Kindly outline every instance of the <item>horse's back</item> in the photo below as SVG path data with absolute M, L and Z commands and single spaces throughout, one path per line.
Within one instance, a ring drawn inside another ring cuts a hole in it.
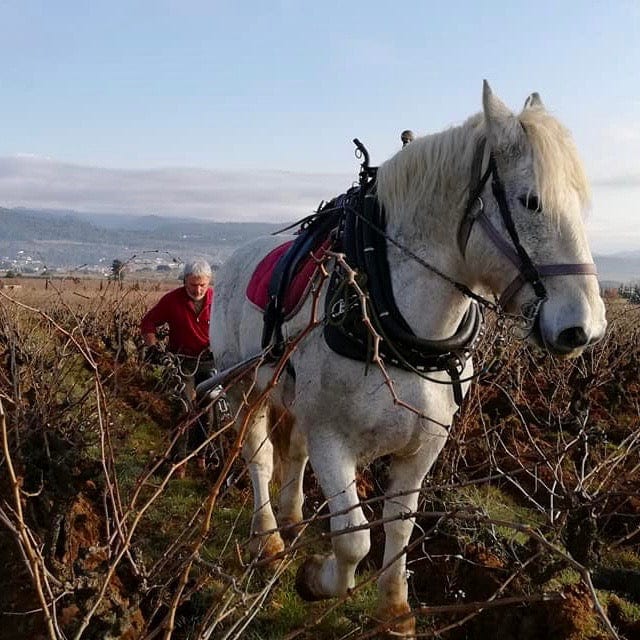
M 215 284 L 215 294 L 210 327 L 210 337 L 211 347 L 219 370 L 231 366 L 249 356 L 254 355 L 261 350 L 262 323 L 263 313 L 247 299 L 246 291 L 251 277 L 261 260 L 273 249 L 291 239 L 291 236 L 279 235 L 262 237 L 243 245 L 237 249 L 216 273 Z

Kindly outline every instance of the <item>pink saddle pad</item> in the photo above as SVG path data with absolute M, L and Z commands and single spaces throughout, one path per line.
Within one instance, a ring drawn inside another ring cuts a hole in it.
M 293 316 L 301 307 L 310 291 L 313 280 L 318 271 L 319 267 L 317 260 L 319 261 L 332 243 L 328 240 L 313 252 L 314 260 L 310 256 L 306 259 L 292 279 L 283 302 L 283 311 L 286 318 Z M 247 286 L 246 293 L 248 300 L 264 312 L 268 302 L 268 293 L 269 283 L 274 269 L 278 261 L 294 241 L 289 241 L 275 248 L 262 259 L 255 269 Z

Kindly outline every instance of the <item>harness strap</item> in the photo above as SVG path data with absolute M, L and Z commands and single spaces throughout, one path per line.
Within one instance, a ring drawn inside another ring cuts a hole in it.
M 498 204 L 501 215 L 506 228 L 510 236 L 521 262 L 521 272 L 523 276 L 531 285 L 537 297 L 542 300 L 547 298 L 546 289 L 540 278 L 539 272 L 521 243 L 507 201 L 505 187 L 498 175 L 494 155 L 490 156 L 490 167 L 492 167 L 493 178 L 492 183 L 492 190 Z
M 519 270 L 518 274 L 501 294 L 499 302 L 503 309 L 512 298 L 528 281 L 519 257 L 514 249 L 504 238 L 491 222 L 482 209 L 475 218 L 492 241 L 509 261 Z M 597 269 L 595 263 L 569 263 L 561 264 L 536 265 L 536 270 L 540 278 L 541 277 L 568 275 L 597 275 Z
M 284 337 L 282 331 L 282 327 L 285 320 L 284 303 L 286 293 L 296 272 L 300 267 L 304 260 L 326 240 L 330 233 L 337 225 L 342 211 L 329 208 L 324 216 L 316 215 L 298 235 L 292 244 L 275 266 L 270 280 L 268 293 L 269 301 L 264 313 L 262 338 L 261 345 L 264 350 L 271 345 L 274 354 L 279 358 L 284 348 Z
M 451 377 L 453 390 L 454 400 L 458 406 L 461 406 L 464 398 L 461 381 L 460 371 L 459 370 L 455 363 L 451 363 L 451 365 L 447 369 L 447 374 Z
M 362 180 L 358 191 L 350 191 L 341 202 L 345 215 L 341 240 L 349 264 L 358 271 L 363 280 L 362 285 L 367 292 L 367 309 L 371 322 L 382 339 L 379 348 L 380 356 L 389 364 L 415 373 L 429 380 L 429 372 L 444 371 L 449 375 L 455 401 L 459 406 L 462 402 L 463 390 L 461 376 L 467 361 L 473 351 L 482 332 L 484 319 L 475 294 L 438 271 L 389 237 L 385 230 L 386 225 L 385 216 L 374 191 L 374 179 Z M 401 314 L 395 300 L 387 254 L 387 242 L 393 243 L 413 258 L 457 287 L 463 287 L 472 300 L 455 333 L 447 339 L 431 340 L 418 337 Z M 344 275 L 338 267 L 332 274 L 326 299 L 326 315 L 328 319 L 324 329 L 325 340 L 330 348 L 343 356 L 366 362 L 371 360 L 371 334 L 363 322 L 359 299 L 349 287 L 345 287 Z M 494 306 L 490 302 L 479 299 L 488 306 Z
M 388 341 L 422 354 L 428 360 L 430 356 L 452 352 L 462 352 L 476 341 L 478 332 L 482 323 L 481 313 L 473 301 L 454 335 L 446 339 L 430 340 L 416 336 L 398 308 L 394 296 L 390 269 L 387 256 L 387 240 L 391 240 L 385 231 L 384 213 L 373 190 L 373 182 L 362 185 L 360 196 L 361 214 L 351 208 L 346 210 L 347 221 L 352 217 L 352 224 L 346 224 L 344 242 L 349 263 L 358 267 L 366 276 L 366 281 L 372 313 L 381 333 L 387 337 Z M 351 241 L 346 234 L 353 229 L 357 237 Z M 355 255 L 350 254 L 350 250 L 355 250 Z
M 466 248 L 473 225 L 475 223 L 477 215 L 483 211 L 482 201 L 480 196 L 488 179 L 492 169 L 491 165 L 488 166 L 484 174 L 481 174 L 486 144 L 486 138 L 482 137 L 475 149 L 471 167 L 471 177 L 470 184 L 475 186 L 470 193 L 463 218 L 458 231 L 458 244 L 461 252 L 464 258 L 466 252 Z M 473 207 L 478 200 L 480 200 L 480 207 L 476 213 L 473 212 Z
M 590 275 L 597 276 L 597 269 L 595 264 L 591 263 L 576 263 L 574 264 L 561 264 L 537 265 L 537 271 L 540 276 L 548 277 L 549 276 L 574 275 Z M 500 305 L 504 308 L 515 294 L 527 283 L 526 277 L 520 272 L 503 292 L 500 297 Z
M 477 214 L 476 219 L 493 243 L 501 252 L 517 269 L 521 269 L 522 265 L 520 258 L 512 246 L 506 241 L 501 233 L 496 228 L 482 209 L 479 214 Z

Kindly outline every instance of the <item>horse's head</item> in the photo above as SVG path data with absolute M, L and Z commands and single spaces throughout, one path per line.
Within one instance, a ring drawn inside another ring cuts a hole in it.
M 489 164 L 478 188 L 479 196 L 471 198 L 465 218 L 467 229 L 463 249 L 468 267 L 473 267 L 477 277 L 497 295 L 507 312 L 532 316 L 537 313 L 532 340 L 556 355 L 567 356 L 577 355 L 603 337 L 606 326 L 605 311 L 582 218 L 589 203 L 589 188 L 580 160 L 567 130 L 547 112 L 537 93 L 530 95 L 520 115 L 514 115 L 493 93 L 485 81 L 483 94 L 485 154 Z

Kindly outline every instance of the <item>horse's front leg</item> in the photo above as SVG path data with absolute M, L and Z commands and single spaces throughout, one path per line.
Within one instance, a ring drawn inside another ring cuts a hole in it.
M 370 537 L 366 519 L 361 509 L 356 489 L 355 475 L 356 469 L 355 462 L 334 442 L 310 442 L 309 449 L 312 467 L 327 500 L 331 513 L 332 553 L 326 556 L 316 555 L 309 557 L 299 568 L 296 580 L 296 587 L 301 597 L 308 600 L 315 600 L 344 595 L 355 583 L 355 571 L 358 564 L 370 549 Z
M 411 611 L 408 601 L 408 588 L 406 572 L 406 554 L 403 552 L 409 541 L 413 528 L 415 518 L 405 516 L 409 513 L 415 513 L 418 503 L 418 491 L 426 474 L 439 454 L 446 440 L 446 436 L 434 438 L 423 444 L 417 453 L 408 457 L 393 457 L 390 470 L 390 484 L 386 492 L 389 497 L 385 499 L 383 511 L 385 535 L 385 545 L 383 567 L 378 583 L 378 599 L 377 614 L 382 621 L 387 622 L 394 635 L 401 637 L 415 637 L 415 619 L 409 615 Z

